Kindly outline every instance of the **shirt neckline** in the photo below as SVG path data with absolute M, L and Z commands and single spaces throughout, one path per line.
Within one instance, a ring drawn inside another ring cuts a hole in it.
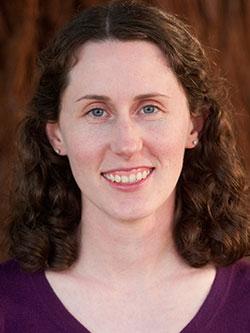
M 230 288 L 231 283 L 233 274 L 232 275 L 235 265 L 229 265 L 231 266 L 217 268 L 215 277 L 208 294 L 198 311 L 191 320 L 180 332 L 181 333 L 201 332 L 205 330 L 213 320 L 216 315 L 218 311 L 223 305 L 226 301 L 227 290 Z
M 54 291 L 46 277 L 45 272 L 39 272 L 30 275 L 32 286 L 40 302 L 49 317 L 58 326 L 66 332 L 70 329 L 76 333 L 91 333 L 88 329 L 73 316 L 66 308 Z M 228 267 L 223 267 L 216 269 L 215 277 L 208 294 L 198 311 L 191 320 L 179 333 L 185 333 L 204 330 L 212 320 L 217 311 L 221 306 L 225 298 L 221 296 L 225 294 L 231 282 L 232 269 L 233 265 Z
M 83 325 L 70 313 L 56 294 L 53 289 L 46 277 L 44 270 L 43 272 L 38 272 L 31 276 L 31 282 L 34 290 L 43 308 L 46 312 L 48 317 L 60 328 L 60 332 L 67 332 L 71 331 L 77 333 L 92 333 Z

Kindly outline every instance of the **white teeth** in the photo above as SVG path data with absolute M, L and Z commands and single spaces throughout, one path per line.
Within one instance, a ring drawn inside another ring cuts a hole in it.
M 128 183 L 129 182 L 129 178 L 126 176 L 121 176 L 121 182 L 124 183 Z
M 115 182 L 119 182 L 118 183 L 121 181 L 121 177 L 119 175 L 115 175 L 114 179 L 115 177 Z
M 141 180 L 142 179 L 144 179 L 149 175 L 150 171 L 151 170 L 144 170 L 143 172 L 139 172 L 135 174 L 131 174 L 127 176 L 123 175 L 119 176 L 120 175 L 106 174 L 104 175 L 105 177 L 113 182 L 120 183 L 135 183 Z
M 129 177 L 129 182 L 132 183 L 136 181 L 136 176 L 133 174 L 132 173 Z
M 139 171 L 136 175 L 137 182 L 138 181 L 142 179 L 142 173 L 140 172 Z

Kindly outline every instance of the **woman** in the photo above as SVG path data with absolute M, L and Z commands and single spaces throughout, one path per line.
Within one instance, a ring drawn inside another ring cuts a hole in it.
M 249 265 L 238 260 L 249 253 L 249 229 L 246 202 L 246 186 L 233 135 L 230 114 L 226 101 L 222 99 L 221 88 L 211 78 L 207 61 L 199 42 L 190 33 L 187 26 L 174 17 L 150 6 L 134 2 L 115 1 L 86 10 L 66 26 L 42 54 L 40 79 L 29 111 L 21 127 L 19 181 L 14 195 L 11 234 L 11 256 L 15 259 L 1 265 L 1 282 L 2 332 L 185 332 L 248 332 L 250 328 L 250 301 Z

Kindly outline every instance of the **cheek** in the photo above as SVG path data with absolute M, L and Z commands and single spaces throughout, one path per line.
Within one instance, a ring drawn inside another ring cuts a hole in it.
M 188 128 L 186 122 L 177 122 L 173 120 L 169 119 L 168 120 L 158 121 L 160 122 L 151 125 L 150 128 L 147 128 L 148 135 L 147 136 L 148 145 L 152 147 L 152 148 L 159 157 L 162 157 L 170 160 L 172 158 L 183 159 L 188 132 Z
M 98 165 L 101 160 L 103 151 L 105 146 L 105 142 L 101 134 L 97 135 L 85 129 L 81 128 L 77 130 L 72 130 L 65 139 L 67 153 L 73 174 L 81 174 L 85 172 L 85 169 L 88 173 L 89 170 L 94 171 L 94 167 Z
M 64 140 L 66 148 L 68 154 L 70 154 L 81 151 L 89 151 L 93 150 L 94 147 L 98 147 L 101 143 L 101 139 L 100 138 L 102 135 L 96 131 L 90 130 L 88 126 L 84 126 L 83 124 L 70 124 L 69 122 L 69 126 L 64 130 Z

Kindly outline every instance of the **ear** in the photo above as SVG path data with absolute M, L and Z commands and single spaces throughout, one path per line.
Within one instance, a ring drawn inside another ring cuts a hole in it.
M 203 128 L 205 122 L 205 118 L 204 115 L 191 115 L 190 122 L 190 126 L 186 144 L 186 148 L 191 149 L 195 147 L 199 141 L 199 136 Z
M 62 134 L 60 127 L 58 123 L 47 123 L 46 126 L 46 133 L 49 141 L 51 145 L 55 151 L 57 153 L 60 155 L 66 155 L 66 150 Z

